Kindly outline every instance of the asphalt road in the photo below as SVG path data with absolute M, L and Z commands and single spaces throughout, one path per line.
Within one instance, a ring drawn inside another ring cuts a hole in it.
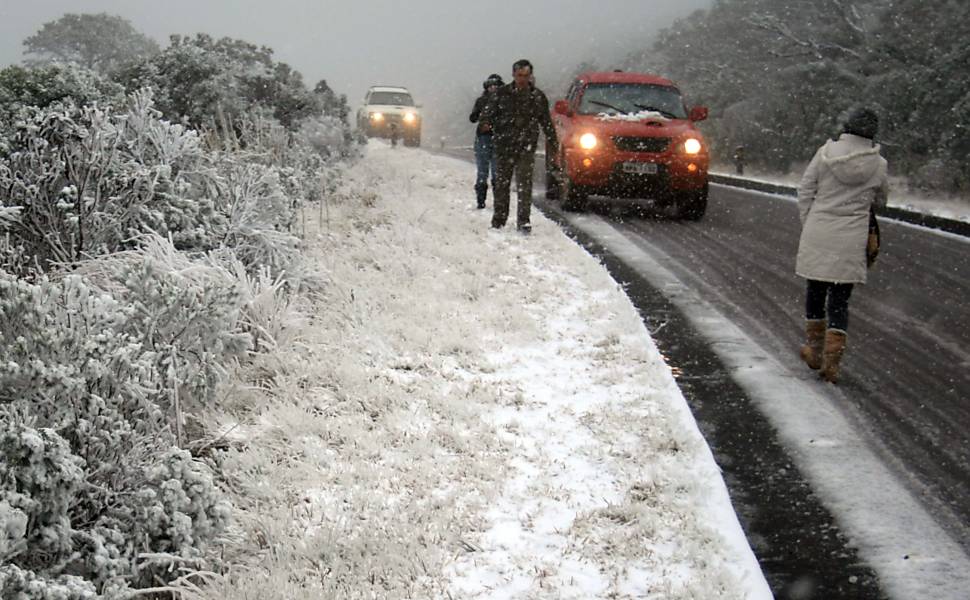
M 883 248 L 866 285 L 856 287 L 850 305 L 849 339 L 840 384 L 829 388 L 858 428 L 934 516 L 964 549 L 970 551 L 970 286 L 970 240 L 885 220 L 881 221 Z M 615 228 L 645 237 L 665 254 L 655 258 L 727 316 L 791 370 L 804 369 L 796 354 L 802 337 L 804 281 L 792 274 L 800 227 L 794 202 L 734 188 L 712 186 L 710 207 L 703 221 L 693 223 L 670 220 L 657 216 L 631 214 L 614 203 L 593 204 L 592 210 L 609 216 Z M 557 204 L 536 199 L 547 210 L 559 212 Z

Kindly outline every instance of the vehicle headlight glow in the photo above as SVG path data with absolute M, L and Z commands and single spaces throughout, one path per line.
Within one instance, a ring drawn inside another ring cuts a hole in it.
M 415 122 L 417 117 L 416 116 L 413 112 L 409 112 L 404 114 L 403 120 L 407 123 L 413 123 Z
M 598 142 L 596 136 L 592 133 L 585 133 L 580 137 L 579 142 L 580 147 L 584 149 L 590 150 L 596 147 Z
M 372 120 L 379 121 L 383 120 L 383 114 L 379 112 L 372 112 L 374 113 L 370 113 L 370 117 Z
M 702 145 L 700 141 L 694 138 L 688 138 L 684 144 L 684 149 L 687 154 L 697 154 L 701 151 Z

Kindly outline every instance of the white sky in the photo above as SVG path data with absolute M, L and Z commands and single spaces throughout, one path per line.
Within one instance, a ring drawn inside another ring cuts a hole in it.
M 339 93 L 346 93 L 355 109 L 369 85 L 388 84 L 409 86 L 434 121 L 436 115 L 468 112 L 452 110 L 455 103 L 463 103 L 481 92 L 480 82 L 492 71 L 508 77 L 513 61 L 527 57 L 535 64 L 538 82 L 558 80 L 583 60 L 597 60 L 607 67 L 629 49 L 642 49 L 652 33 L 697 8 L 709 5 L 711 0 L 531 0 L 492 2 L 473 0 L 367 0 L 165 0 L 0 0 L 0 66 L 21 61 L 22 40 L 67 12 L 110 13 L 127 18 L 136 28 L 165 45 L 170 34 L 205 32 L 218 37 L 227 36 L 274 48 L 278 60 L 287 62 L 302 72 L 309 86 L 323 78 Z

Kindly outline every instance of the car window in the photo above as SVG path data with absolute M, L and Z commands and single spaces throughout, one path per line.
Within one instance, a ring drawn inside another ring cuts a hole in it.
M 384 92 L 376 91 L 370 93 L 369 104 L 382 105 L 389 105 L 410 106 L 414 105 L 413 100 L 409 94 L 398 92 Z
M 656 110 L 671 118 L 686 119 L 687 117 L 683 101 L 679 91 L 675 88 L 659 85 L 628 83 L 615 83 L 603 84 L 591 83 L 586 87 L 577 111 L 581 114 L 597 114 L 601 113 L 612 114 L 636 113 L 648 110 Z

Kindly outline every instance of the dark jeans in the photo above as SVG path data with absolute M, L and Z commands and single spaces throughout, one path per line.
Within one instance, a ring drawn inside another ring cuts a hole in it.
M 530 214 L 532 198 L 532 183 L 535 157 L 535 153 L 530 150 L 515 154 L 509 154 L 497 152 L 497 171 L 494 186 L 494 211 L 492 221 L 492 227 L 501 227 L 505 225 L 509 215 L 511 181 L 514 173 L 517 190 L 517 226 L 522 227 L 530 224 Z
M 493 191 L 495 187 L 496 169 L 496 159 L 493 147 L 492 135 L 488 134 L 480 134 L 476 136 L 474 148 L 477 169 L 476 186 L 481 186 L 486 185 L 490 175 L 492 183 Z
M 854 285 L 850 283 L 836 283 L 814 280 L 808 280 L 806 298 L 806 319 L 815 320 L 828 318 L 828 328 L 847 331 L 849 317 L 848 304 Z

